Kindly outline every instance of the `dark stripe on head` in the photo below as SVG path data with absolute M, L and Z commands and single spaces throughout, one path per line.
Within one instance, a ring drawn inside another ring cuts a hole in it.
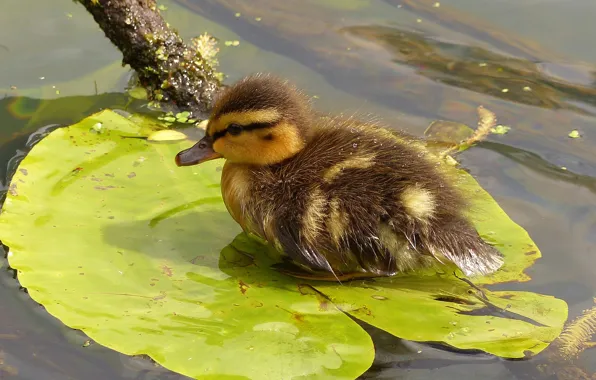
M 242 131 L 248 131 L 260 129 L 270 128 L 275 126 L 278 122 L 279 121 L 275 121 L 273 122 L 268 122 L 260 123 L 258 122 L 249 124 L 244 126 L 240 125 L 237 125 L 242 128 Z M 215 132 L 212 137 L 214 142 L 218 139 L 225 136 L 229 131 L 230 126 L 228 126 L 228 127 L 222 130 Z

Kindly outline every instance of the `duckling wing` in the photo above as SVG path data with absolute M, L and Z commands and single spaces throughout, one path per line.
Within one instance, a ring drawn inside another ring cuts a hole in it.
M 463 215 L 467 205 L 451 179 L 438 170 L 435 162 L 426 157 L 427 152 L 416 142 L 379 129 L 348 126 L 344 128 L 331 128 L 321 131 L 307 147 L 294 158 L 278 166 L 266 169 L 261 193 L 254 196 L 264 199 L 254 219 L 272 221 L 269 228 L 264 224 L 261 228 L 265 235 L 270 231 L 268 239 L 293 260 L 309 268 L 334 272 L 367 272 L 379 275 L 385 275 L 408 271 L 438 263 L 448 264 L 453 263 L 468 275 L 489 273 L 499 268 L 502 262 L 498 251 L 483 241 Z

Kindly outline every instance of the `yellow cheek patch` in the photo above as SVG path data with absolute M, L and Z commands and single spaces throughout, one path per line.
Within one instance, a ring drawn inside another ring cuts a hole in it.
M 364 155 L 351 157 L 346 160 L 339 163 L 327 169 L 323 175 L 324 180 L 329 183 L 333 181 L 343 170 L 351 168 L 361 169 L 365 169 L 371 167 L 374 163 L 375 155 L 373 154 Z
M 436 203 L 434 195 L 429 191 L 418 186 L 409 186 L 401 193 L 400 199 L 408 215 L 420 221 L 428 221 L 433 215 L 436 209 Z
M 257 165 L 268 165 L 280 162 L 294 155 L 304 148 L 305 143 L 295 125 L 285 122 L 281 122 L 269 128 L 258 129 L 246 131 L 237 136 L 226 135 L 216 140 L 213 146 L 214 150 L 222 155 L 226 159 L 233 162 Z

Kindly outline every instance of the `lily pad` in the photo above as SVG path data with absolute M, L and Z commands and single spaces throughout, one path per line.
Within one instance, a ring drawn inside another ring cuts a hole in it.
M 9 262 L 32 297 L 68 326 L 82 330 L 97 342 L 126 354 L 147 354 L 166 367 L 192 377 L 275 379 L 296 377 L 315 378 L 356 378 L 371 365 L 375 352 L 370 337 L 348 314 L 406 339 L 446 343 L 457 348 L 481 350 L 505 357 L 519 357 L 540 352 L 559 334 L 567 316 L 566 303 L 553 297 L 524 292 L 490 292 L 450 273 L 425 273 L 341 284 L 311 282 L 282 275 L 269 267 L 274 263 L 270 248 L 243 234 L 228 214 L 221 199 L 219 184 L 222 162 L 214 161 L 196 167 L 177 168 L 173 158 L 177 152 L 193 143 L 188 141 L 153 144 L 142 138 L 153 132 L 150 126 L 110 111 L 102 111 L 72 126 L 55 130 L 34 147 L 16 170 L 0 219 L 0 239 L 10 247 Z M 507 262 L 502 270 L 490 277 L 473 279 L 476 285 L 529 279 L 523 272 L 541 254 L 525 231 L 509 219 L 496 203 L 467 173 L 454 167 L 480 210 L 472 218 L 482 236 L 502 250 Z M 94 133 L 91 127 L 100 122 L 104 133 Z

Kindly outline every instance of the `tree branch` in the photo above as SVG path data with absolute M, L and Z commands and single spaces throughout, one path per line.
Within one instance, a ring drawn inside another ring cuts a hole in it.
M 179 109 L 191 112 L 194 118 L 209 109 L 215 92 L 221 84 L 215 72 L 209 63 L 201 54 L 196 46 L 188 46 L 182 39 L 162 18 L 154 0 L 75 0 L 83 5 L 93 17 L 108 38 L 123 53 L 123 63 L 131 66 L 138 74 L 140 83 L 147 91 L 150 100 L 174 104 Z

